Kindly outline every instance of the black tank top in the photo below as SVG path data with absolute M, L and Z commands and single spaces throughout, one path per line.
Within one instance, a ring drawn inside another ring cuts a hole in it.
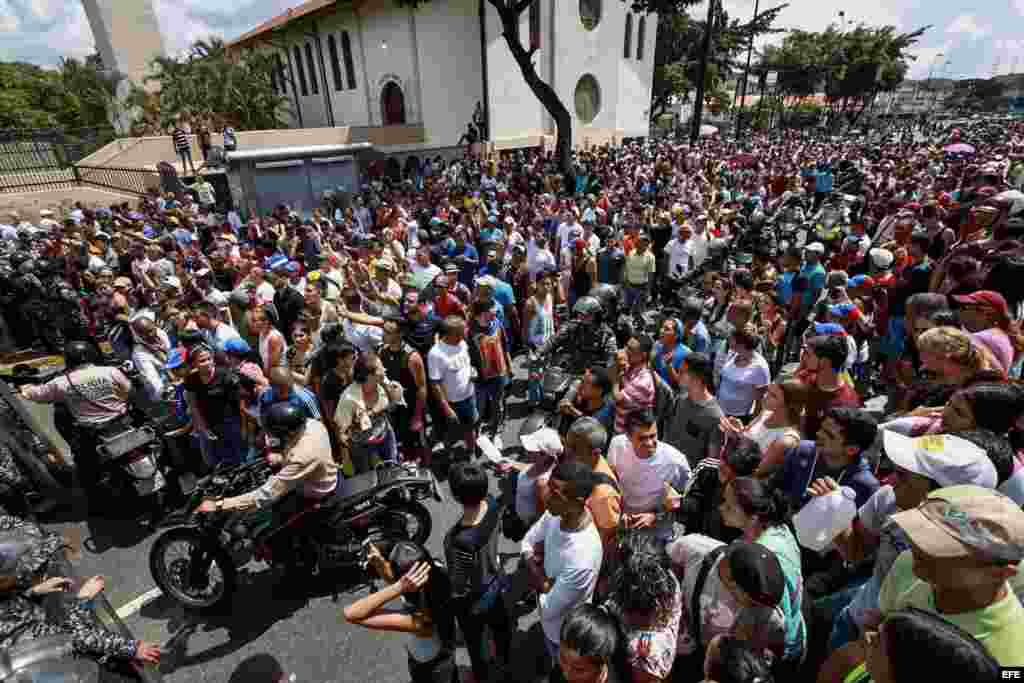
M 408 344 L 403 342 L 401 348 L 396 351 L 384 346 L 379 352 L 379 356 L 389 379 L 399 382 L 403 388 L 406 405 L 412 408 L 415 404 L 417 388 L 414 376 L 409 366 L 408 360 L 414 349 Z

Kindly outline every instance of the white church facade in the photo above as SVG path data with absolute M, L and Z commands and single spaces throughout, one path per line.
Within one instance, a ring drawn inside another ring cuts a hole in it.
M 276 86 L 289 97 L 291 126 L 299 129 L 328 126 L 391 127 L 403 130 L 410 147 L 437 148 L 457 146 L 479 105 L 488 123 L 488 138 L 498 149 L 532 146 L 553 142 L 556 125 L 526 84 L 504 39 L 500 20 L 488 0 L 429 0 L 416 9 L 400 8 L 394 0 L 312 0 L 268 21 L 228 44 L 232 50 L 258 49 L 275 51 L 284 78 L 275 78 Z M 538 47 L 533 57 L 539 77 L 553 87 L 573 117 L 574 145 L 585 146 L 647 135 L 657 24 L 656 14 L 635 14 L 624 0 L 538 0 L 520 17 L 522 42 Z

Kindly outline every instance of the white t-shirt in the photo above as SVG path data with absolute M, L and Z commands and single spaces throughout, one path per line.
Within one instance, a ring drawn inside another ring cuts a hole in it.
M 380 327 L 355 323 L 345 318 L 342 322 L 342 326 L 346 340 L 353 345 L 361 352 L 365 352 L 372 351 L 379 347 L 383 340 L 383 329 Z
M 263 281 L 256 289 L 257 297 L 264 303 L 272 303 L 276 292 L 276 290 L 269 282 Z
M 522 542 L 522 550 L 525 555 L 532 555 L 534 547 L 542 544 L 544 573 L 553 583 L 551 590 L 539 596 L 538 600 L 542 626 L 545 637 L 555 643 L 559 643 L 561 626 L 564 615 L 574 607 L 591 601 L 601 568 L 603 549 L 600 536 L 593 521 L 580 531 L 568 532 L 561 529 L 561 519 L 547 512 L 530 528 Z
M 532 524 L 539 517 L 538 502 L 538 486 L 549 479 L 554 467 L 554 463 L 550 468 L 535 478 L 530 477 L 527 470 L 519 472 L 517 479 L 515 502 L 515 512 L 525 524 Z
M 458 346 L 453 346 L 442 341 L 438 341 L 431 349 L 428 356 L 429 379 L 433 382 L 440 382 L 444 387 L 449 403 L 464 401 L 474 395 L 474 391 L 472 383 L 472 366 L 467 344 L 463 339 Z
M 229 339 L 240 338 L 240 334 L 230 325 L 221 321 L 211 329 L 204 331 L 204 335 L 209 343 L 214 349 L 219 350 L 223 349 L 224 345 Z
M 749 415 L 755 398 L 756 387 L 763 386 L 770 383 L 770 370 L 766 360 L 759 354 L 755 353 L 747 366 L 741 367 L 735 365 L 736 354 L 731 354 L 722 368 L 717 398 L 722 411 L 728 416 L 744 416 Z
M 668 271 L 669 276 L 680 276 L 689 271 L 693 248 L 692 240 L 688 240 L 684 243 L 678 239 L 671 239 L 664 248 L 664 252 L 669 256 Z M 681 267 L 677 270 L 677 266 Z
M 660 509 L 664 492 L 664 482 L 670 483 L 677 492 L 684 491 L 691 475 L 691 470 L 687 458 L 678 450 L 666 443 L 659 441 L 653 455 L 645 459 L 637 457 L 627 434 L 620 434 L 612 439 L 609 447 L 607 460 L 617 475 L 622 491 L 623 512 L 631 513 L 656 512 Z

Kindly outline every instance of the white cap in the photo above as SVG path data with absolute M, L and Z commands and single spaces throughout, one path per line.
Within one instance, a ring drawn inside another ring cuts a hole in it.
M 548 456 L 557 457 L 561 455 L 563 451 L 563 445 L 560 437 L 557 431 L 553 429 L 545 427 L 535 432 L 525 435 L 520 435 L 520 441 L 524 449 L 529 452 L 541 452 Z
M 894 254 L 889 250 L 878 248 L 869 250 L 869 254 L 872 262 L 876 268 L 883 269 L 891 267 L 894 260 Z
M 824 245 L 820 242 L 814 242 L 805 246 L 805 251 L 809 251 L 818 253 L 823 254 L 825 250 Z
M 886 455 L 897 466 L 925 477 L 935 482 L 941 487 L 969 484 L 991 489 L 997 486 L 997 474 L 994 466 L 984 450 L 973 443 L 962 438 L 947 434 L 929 435 L 911 438 L 890 430 L 884 430 L 883 439 Z

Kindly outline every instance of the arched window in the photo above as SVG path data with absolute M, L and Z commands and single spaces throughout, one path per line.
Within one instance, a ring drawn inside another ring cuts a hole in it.
M 300 91 L 303 96 L 308 96 L 309 94 L 305 71 L 302 58 L 302 53 L 298 46 L 293 46 L 293 53 L 299 80 Z
M 530 45 L 530 49 L 540 49 L 541 43 L 541 0 L 534 0 L 529 8 L 529 13 L 528 17 L 529 21 Z
M 270 70 L 270 78 L 271 82 L 272 92 L 276 94 L 279 93 L 278 72 L 277 67 L 275 63 Z
M 310 83 L 313 95 L 318 94 L 318 80 L 317 71 L 311 46 L 307 43 L 305 46 L 305 51 L 309 69 Z
M 356 89 L 356 81 L 354 64 L 352 54 L 351 42 L 348 31 L 343 31 L 341 35 L 342 49 L 346 75 L 348 88 L 351 89 Z
M 328 36 L 328 47 L 332 70 L 332 75 L 335 89 L 339 91 L 344 90 L 341 73 L 336 41 L 333 34 Z
M 632 48 L 633 15 L 631 13 L 627 13 L 625 27 L 623 58 L 626 59 L 630 59 L 632 54 Z
M 406 114 L 404 100 L 404 95 L 399 85 L 393 81 L 389 81 L 383 88 L 381 94 L 381 105 L 383 125 L 400 125 L 406 123 Z
M 646 20 L 645 16 L 641 16 L 639 20 L 637 42 L 636 60 L 643 61 L 645 36 Z

